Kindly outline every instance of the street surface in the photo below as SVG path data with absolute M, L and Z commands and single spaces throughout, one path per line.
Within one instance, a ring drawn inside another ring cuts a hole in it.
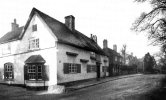
M 27 100 L 25 99 L 30 100 L 141 100 L 159 100 L 158 97 L 160 97 L 159 95 L 154 92 L 160 89 L 161 80 L 164 78 L 164 75 L 156 74 L 157 75 L 153 74 L 151 75 L 137 75 L 133 77 L 125 78 L 107 82 L 102 84 L 97 85 L 86 88 L 63 94 L 53 94 L 39 95 L 35 95 L 35 92 L 33 91 L 27 91 L 24 89 L 19 87 L 15 87 L 3 85 L 0 85 L 0 100 Z M 153 98 L 155 96 L 158 99 Z M 154 95 L 153 93 L 154 93 L 156 94 Z

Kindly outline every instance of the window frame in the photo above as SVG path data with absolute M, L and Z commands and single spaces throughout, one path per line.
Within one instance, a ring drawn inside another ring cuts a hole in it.
M 27 49 L 31 50 L 40 49 L 40 42 L 39 38 L 33 38 L 29 39 L 29 48 Z
M 95 67 L 97 66 L 92 65 L 90 68 L 90 72 L 96 72 L 96 68 Z
M 74 63 L 69 63 L 69 69 L 68 69 L 70 74 L 73 73 L 77 73 L 78 71 L 77 65 Z
M 115 61 L 117 62 L 118 61 L 118 57 L 116 55 L 115 57 Z
M 106 66 L 102 66 L 102 72 L 107 72 L 108 71 L 108 67 Z
M 27 74 L 28 80 L 31 80 L 34 81 L 32 80 L 36 81 L 43 80 L 43 76 L 44 78 L 43 73 L 43 69 L 44 65 L 42 64 L 27 64 L 27 68 L 28 66 L 27 70 Z M 41 67 L 39 72 L 39 65 Z M 30 68 L 30 69 L 29 70 L 29 68 Z M 39 74 L 40 74 L 40 75 L 39 76 Z M 39 77 L 40 77 L 40 78 L 39 79 Z
M 5 63 L 4 66 L 4 79 L 7 80 L 13 80 L 14 78 L 14 67 L 13 63 L 7 62 L 9 63 Z M 9 69 L 9 67 L 10 67 L 10 68 Z
M 32 25 L 32 32 L 38 31 L 37 30 L 37 24 L 33 24 L 35 25 Z
M 96 72 L 96 65 L 87 65 L 87 68 L 88 70 L 87 70 L 87 73 L 93 73 Z M 89 68 L 89 69 L 88 68 Z
M 64 69 L 63 67 L 64 74 L 76 74 L 81 73 L 81 64 L 75 63 L 63 63 L 63 65 Z

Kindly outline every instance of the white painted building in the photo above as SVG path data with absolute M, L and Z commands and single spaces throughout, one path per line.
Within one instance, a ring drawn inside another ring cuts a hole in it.
M 3 83 L 23 85 L 30 86 L 30 87 L 49 86 L 55 85 L 63 83 L 75 81 L 87 79 L 108 76 L 107 68 L 109 64 L 108 58 L 103 52 L 96 42 L 96 38 L 93 34 L 91 39 L 81 33 L 75 29 L 75 19 L 72 15 L 65 17 L 65 24 L 60 22 L 53 18 L 34 8 L 33 8 L 30 14 L 28 21 L 24 27 L 19 27 L 15 19 L 12 25 L 12 30 L 3 36 L 0 40 L 0 82 Z

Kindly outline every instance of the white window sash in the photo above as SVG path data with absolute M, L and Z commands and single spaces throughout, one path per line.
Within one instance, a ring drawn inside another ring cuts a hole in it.
M 29 48 L 30 50 L 39 49 L 39 41 L 40 43 L 39 38 L 35 39 L 37 38 L 33 39 L 30 39 L 29 42 Z

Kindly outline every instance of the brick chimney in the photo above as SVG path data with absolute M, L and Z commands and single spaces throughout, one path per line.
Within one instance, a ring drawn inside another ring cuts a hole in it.
M 91 33 L 91 37 L 90 37 L 93 41 L 97 43 L 97 36 L 92 34 Z
M 16 31 L 19 27 L 20 26 L 16 23 L 16 19 L 15 18 L 13 23 L 11 23 L 12 29 L 12 31 Z
M 117 52 L 117 45 L 114 44 L 113 46 L 113 50 Z
M 131 56 L 133 56 L 133 52 L 131 52 Z
M 75 17 L 72 15 L 68 15 L 70 16 L 66 16 L 65 19 L 65 25 L 72 31 L 76 30 L 75 29 Z
M 106 39 L 104 39 L 103 42 L 103 48 L 108 48 L 108 43 Z

